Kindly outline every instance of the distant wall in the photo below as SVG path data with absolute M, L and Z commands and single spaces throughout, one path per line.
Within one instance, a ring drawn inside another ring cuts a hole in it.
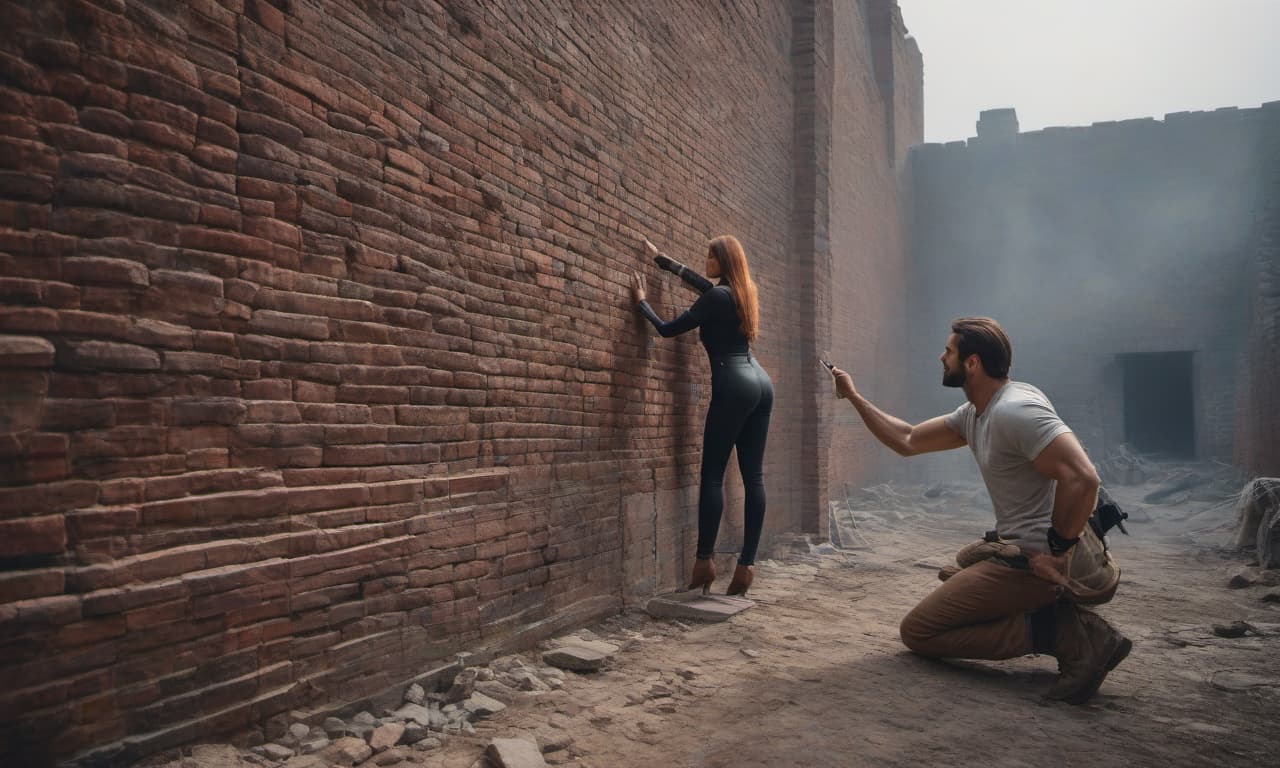
M 668 317 L 692 301 L 689 292 L 644 259 L 636 242 L 642 232 L 697 268 L 709 237 L 730 231 L 743 240 L 761 289 L 763 334 L 755 348 L 778 390 L 767 460 L 769 531 L 818 530 L 826 519 L 827 478 L 867 477 L 877 455 L 841 434 L 828 455 L 829 381 L 814 376 L 818 350 L 855 362 L 902 346 L 902 148 L 918 138 L 919 76 L 915 45 L 901 40 L 891 0 L 794 2 L 543 4 L 461 1 L 366 2 L 77 0 L 63 3 L 0 2 L 0 419 L 0 754 L 127 760 L 171 745 L 248 729 L 278 732 L 287 712 L 312 712 L 376 696 L 463 650 L 519 646 L 681 582 L 693 556 L 697 468 L 709 379 L 697 339 L 659 340 L 630 306 L 627 279 L 634 268 L 648 275 L 651 301 Z M 742 537 L 735 469 L 721 545 L 730 550 Z M 894 78 L 871 72 L 874 47 L 893 52 Z M 901 389 L 888 365 L 875 373 L 876 388 Z
M 1258 275 L 1252 290 L 1251 323 L 1247 351 L 1243 364 L 1246 382 L 1236 423 L 1238 437 L 1236 456 L 1238 463 L 1259 475 L 1280 476 L 1280 108 L 1273 105 L 1264 111 L 1258 157 L 1263 202 L 1258 206 L 1253 250 Z
M 1249 299 L 1258 280 L 1254 219 L 1262 194 L 1258 146 L 1275 104 L 1263 108 L 1168 115 L 1163 121 L 1141 120 L 1024 133 L 993 115 L 967 143 L 919 146 L 913 153 L 915 219 L 913 248 L 911 357 L 906 375 L 925 384 L 914 391 L 915 416 L 924 417 L 955 408 L 963 395 L 940 388 L 941 368 L 937 359 L 954 316 L 992 315 L 1007 328 L 1014 348 L 1013 378 L 1032 382 L 1045 391 L 1091 452 L 1100 456 L 1124 440 L 1124 380 L 1119 354 L 1182 351 L 1192 352 L 1195 446 L 1198 457 L 1231 459 L 1239 438 L 1237 413 L 1242 387 L 1249 378 L 1267 388 L 1267 379 L 1241 365 L 1250 328 L 1265 322 L 1266 308 L 1253 317 Z

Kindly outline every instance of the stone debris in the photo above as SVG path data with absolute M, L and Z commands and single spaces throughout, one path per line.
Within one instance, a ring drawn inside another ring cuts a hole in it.
M 504 738 L 493 740 L 486 749 L 485 755 L 496 768 L 539 768 L 547 765 L 537 745 L 533 742 L 522 739 L 513 739 Z
M 278 744 L 273 743 L 269 743 L 260 747 L 262 755 L 274 761 L 283 761 L 287 760 L 295 754 L 294 750 Z
M 619 650 L 616 645 L 598 641 L 569 638 L 557 647 L 544 653 L 542 658 L 545 663 L 551 666 L 578 672 L 592 672 L 600 670 Z
M 300 740 L 298 748 L 298 752 L 303 755 L 310 755 L 321 751 L 329 746 L 331 742 L 330 739 L 322 729 L 313 729 L 308 736 Z
M 574 742 L 573 736 L 559 728 L 547 726 L 537 730 L 535 737 L 544 754 L 568 749 Z
M 422 726 L 431 726 L 431 713 L 428 707 L 423 706 L 419 704 L 407 704 L 394 712 L 394 716 L 403 720 L 410 720 Z
M 506 705 L 481 693 L 477 692 L 462 703 L 463 711 L 475 717 L 486 717 L 500 712 L 506 709 Z
M 473 693 L 477 678 L 477 670 L 473 668 L 466 668 L 456 676 L 449 690 L 445 694 L 442 700 L 448 703 L 455 703 L 467 698 Z
M 324 753 L 325 758 L 337 764 L 344 766 L 352 766 L 360 764 L 372 756 L 373 750 L 364 740 L 357 737 L 343 737 L 335 741 Z
M 202 744 L 191 748 L 191 762 L 199 768 L 241 768 L 241 759 L 237 750 L 230 745 L 208 744 Z
M 426 694 L 421 685 L 415 683 L 409 686 L 404 697 L 405 702 L 420 705 L 425 701 Z
M 646 611 L 653 617 L 663 619 L 683 619 L 699 621 L 716 622 L 724 621 L 753 606 L 753 601 L 747 598 L 721 595 L 703 595 L 695 590 L 691 590 L 653 598 L 646 605 Z
M 429 737 L 430 733 L 429 729 L 424 725 L 412 721 L 404 724 L 404 730 L 398 744 L 415 744 L 420 741 Z
M 353 715 L 325 717 L 316 724 L 312 712 L 290 712 L 271 743 L 257 743 L 244 753 L 229 745 L 200 746 L 206 758 L 192 768 L 342 768 L 386 766 L 426 762 L 425 752 L 442 748 L 450 735 L 477 737 L 473 722 L 499 714 L 511 704 L 564 688 L 571 678 L 564 670 L 591 671 L 600 669 L 620 652 L 620 647 L 586 630 L 548 643 L 539 663 L 519 654 L 498 658 L 487 666 L 464 667 L 443 690 L 430 691 L 415 683 L 406 687 L 400 706 L 374 712 L 362 710 Z M 577 760 L 573 736 L 564 729 L 570 719 L 559 717 L 523 738 L 495 739 L 477 765 L 488 768 L 558 765 Z M 700 667 L 688 666 L 655 678 L 651 691 L 634 704 L 643 704 L 646 711 L 668 714 L 675 711 L 671 696 L 686 685 L 699 685 Z M 652 640 L 692 628 L 676 621 L 663 626 Z M 647 640 L 637 632 L 623 633 L 629 645 Z M 465 663 L 470 654 L 458 656 Z M 180 762 L 186 768 L 190 758 Z
M 1232 576 L 1228 583 L 1228 588 L 1235 589 L 1246 588 L 1259 585 L 1268 586 L 1280 586 L 1280 571 L 1270 570 L 1262 570 L 1252 567 L 1244 567 Z
M 329 739 L 337 739 L 349 734 L 347 724 L 341 719 L 334 717 L 327 717 L 323 722 L 322 728 Z
M 387 750 L 399 743 L 406 727 L 400 723 L 387 723 L 380 726 L 374 731 L 369 739 L 369 746 L 377 753 Z
M 373 761 L 377 766 L 386 766 L 395 764 L 403 761 L 406 757 L 406 753 L 398 748 L 390 749 L 376 755 Z

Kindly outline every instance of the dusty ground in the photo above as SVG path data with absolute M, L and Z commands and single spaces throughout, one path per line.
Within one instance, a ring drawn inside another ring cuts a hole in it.
M 1044 703 L 1039 696 L 1054 678 L 1055 662 L 1046 656 L 1009 662 L 931 662 L 906 652 L 897 638 L 897 621 L 938 582 L 920 562 L 941 562 L 986 527 L 989 517 L 972 508 L 964 517 L 909 512 L 891 525 L 864 514 L 861 526 L 873 549 L 793 557 L 761 564 L 753 591 L 758 605 L 724 624 L 689 626 L 629 614 L 594 628 L 597 635 L 624 644 L 614 666 L 601 674 L 572 676 L 564 690 L 524 698 L 494 719 L 479 723 L 476 737 L 455 737 L 440 752 L 417 756 L 430 766 L 470 767 L 489 738 L 565 732 L 574 739 L 569 749 L 547 755 L 554 761 L 587 766 L 908 766 L 977 763 L 995 766 L 1054 765 L 1139 766 L 1274 765 L 1280 763 L 1280 604 L 1261 602 L 1266 586 L 1228 591 L 1226 584 L 1248 556 L 1221 550 L 1232 511 L 1208 500 L 1167 506 L 1133 504 L 1149 488 L 1120 488 L 1116 496 L 1140 514 L 1144 506 L 1152 521 L 1131 523 L 1132 536 L 1109 535 L 1126 577 L 1117 598 L 1100 611 L 1136 642 L 1132 655 L 1109 676 L 1097 698 L 1083 707 Z M 1211 626 L 1245 619 L 1268 635 L 1231 639 L 1215 637 Z
M 1118 488 L 1118 500 L 1146 522 L 1131 522 L 1132 536 L 1109 536 L 1126 574 L 1118 597 L 1099 611 L 1135 641 L 1133 654 L 1109 676 L 1097 698 L 1083 707 L 1046 703 L 1039 698 L 1056 673 L 1052 658 L 1036 657 L 1007 662 L 933 662 L 907 653 L 897 638 L 897 623 L 911 606 L 938 583 L 928 564 L 941 563 L 990 524 L 974 493 L 949 493 L 927 500 L 917 490 L 889 491 L 884 510 L 859 513 L 856 520 L 873 548 L 846 552 L 824 547 L 761 563 L 752 595 L 757 605 L 724 624 L 688 625 L 631 612 L 591 628 L 591 634 L 622 646 L 614 664 L 598 674 L 570 674 L 563 690 L 519 694 L 506 711 L 476 724 L 476 734 L 450 737 L 439 750 L 406 752 L 405 766 L 471 767 L 494 737 L 516 737 L 569 745 L 546 754 L 548 762 L 581 766 L 900 766 L 974 764 L 997 766 L 1203 766 L 1280 764 L 1280 604 L 1260 600 L 1274 586 L 1229 590 L 1226 583 L 1249 556 L 1225 549 L 1233 511 L 1210 494 L 1164 506 L 1135 504 L 1150 487 Z M 1214 636 L 1212 626 L 1245 619 L 1259 631 L 1234 640 Z M 538 653 L 522 657 L 538 666 Z

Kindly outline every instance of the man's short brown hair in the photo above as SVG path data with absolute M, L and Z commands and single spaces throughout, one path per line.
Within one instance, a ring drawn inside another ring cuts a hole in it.
M 967 317 L 956 319 L 951 326 L 951 330 L 958 337 L 957 350 L 961 363 L 971 355 L 978 355 L 985 373 L 992 378 L 1001 379 L 1007 378 L 1012 358 L 1012 349 L 1008 337 L 999 324 L 993 319 L 984 317 Z

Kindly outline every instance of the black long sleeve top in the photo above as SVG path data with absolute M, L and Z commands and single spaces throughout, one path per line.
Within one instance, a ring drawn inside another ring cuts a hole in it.
M 692 286 L 700 289 L 701 283 L 709 286 L 688 310 L 670 322 L 663 322 L 645 300 L 639 303 L 641 313 L 650 321 L 661 336 L 670 337 L 682 334 L 696 328 L 700 328 L 700 339 L 710 358 L 715 358 L 723 354 L 749 352 L 749 342 L 739 329 L 740 323 L 731 289 L 725 282 L 712 286 L 708 280 L 686 268 L 680 276 Z M 691 280 L 685 274 L 690 274 L 702 283 Z

